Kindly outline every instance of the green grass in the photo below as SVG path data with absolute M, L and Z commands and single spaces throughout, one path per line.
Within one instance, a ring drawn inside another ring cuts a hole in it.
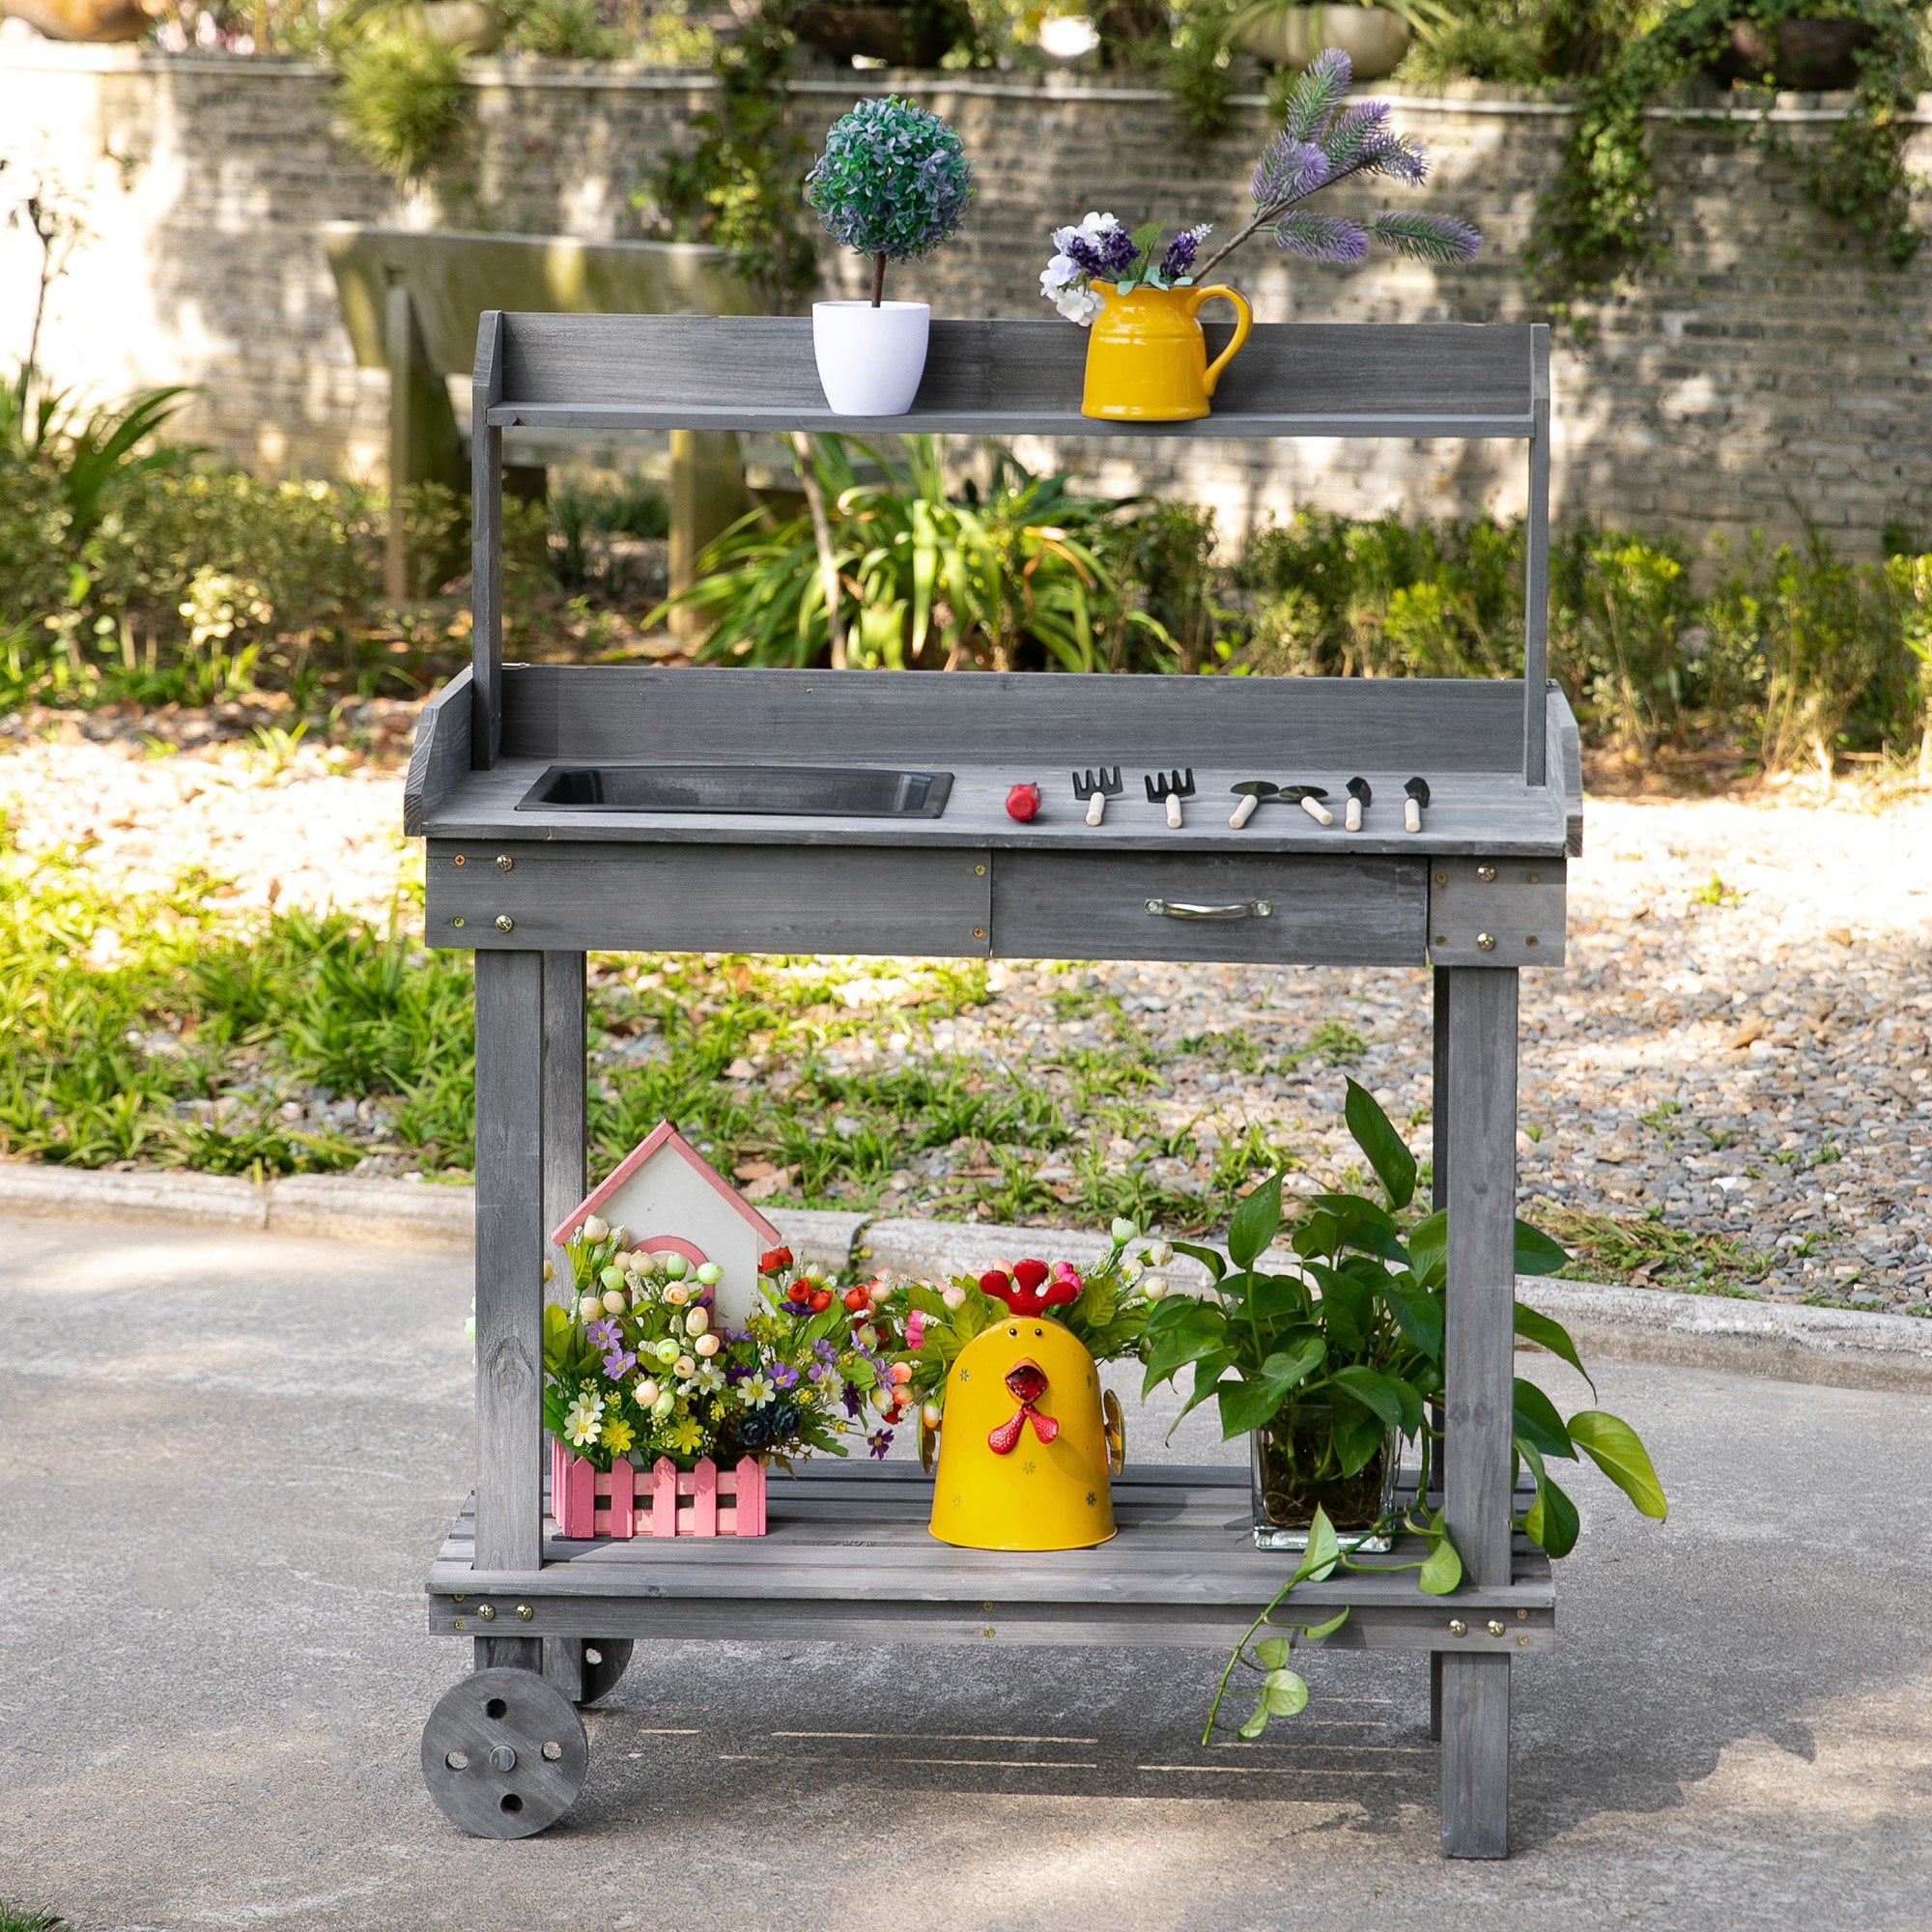
M 419 909 L 405 895 L 388 923 L 299 911 L 243 915 L 220 909 L 219 881 L 189 873 L 165 892 L 117 895 L 74 853 L 22 854 L 0 824 L 0 1156 L 99 1168 L 124 1162 L 255 1177 L 347 1170 L 368 1155 L 457 1179 L 471 1166 L 474 1041 L 469 955 L 424 952 L 412 937 Z M 672 1119 L 721 1169 L 784 1170 L 783 1201 L 870 1208 L 889 1199 L 937 1213 L 1102 1222 L 1120 1213 L 1179 1231 L 1204 1227 L 1217 1198 L 1293 1153 L 1258 1129 L 1216 1148 L 1212 1189 L 1202 1195 L 1161 1180 L 1151 1164 L 1198 1152 L 1192 1127 L 1164 1125 L 1157 1105 L 1170 1089 L 1151 1038 L 1105 993 L 1086 1004 L 1104 1043 L 1018 1042 L 987 1027 L 970 1051 L 934 1040 L 934 1029 L 990 1005 L 983 964 L 683 956 L 593 958 L 589 998 L 592 1166 L 608 1168 L 662 1119 Z M 364 1103 L 356 1120 L 314 1118 L 316 1098 Z M 1317 1037 L 1308 1050 L 1336 1058 L 1351 1041 Z
M 49 1911 L 32 1911 L 11 1905 L 0 1899 L 0 1932 L 58 1932 L 68 1922 L 58 1915 Z
M 1716 1294 L 1748 1294 L 1750 1285 L 1770 1272 L 1771 1258 L 1729 1237 L 1669 1227 L 1657 1212 L 1639 1219 L 1571 1209 L 1550 1208 L 1531 1217 L 1571 1250 L 1571 1263 L 1562 1272 L 1575 1279 L 1619 1282 Z

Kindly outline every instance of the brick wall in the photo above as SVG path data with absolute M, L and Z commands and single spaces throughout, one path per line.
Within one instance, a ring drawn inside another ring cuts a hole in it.
M 476 63 L 472 163 L 434 200 L 405 201 L 345 148 L 332 126 L 327 75 L 297 64 L 163 56 L 147 49 L 56 47 L 11 34 L 0 44 L 0 151 L 54 169 L 83 200 L 94 237 L 58 291 L 44 348 L 56 376 L 104 393 L 138 381 L 203 384 L 191 434 L 265 471 L 381 469 L 386 379 L 355 366 L 314 227 L 342 217 L 602 236 L 637 233 L 630 193 L 708 94 L 700 78 L 561 64 Z M 1719 116 L 1660 121 L 1660 183 L 1674 244 L 1670 265 L 1593 311 L 1589 334 L 1558 336 L 1554 478 L 1560 514 L 1702 536 L 1818 526 L 1853 554 L 1872 554 L 1889 517 L 1932 532 L 1932 421 L 1925 407 L 1932 246 L 1904 272 L 1875 265 L 1803 199 L 1804 156 L 1831 135 L 1832 108 L 1802 97 L 1784 106 L 1769 146 Z M 1073 79 L 923 77 L 899 81 L 961 127 L 981 188 L 963 236 L 897 282 L 951 314 L 1036 315 L 1045 228 L 1098 205 L 1132 218 L 1236 220 L 1265 120 L 1258 99 L 1239 108 L 1224 137 L 1199 148 L 1182 141 L 1158 94 Z M 1436 162 L 1423 204 L 1475 218 L 1490 240 L 1479 264 L 1440 272 L 1384 257 L 1356 272 L 1293 265 L 1255 245 L 1236 258 L 1238 280 L 1264 319 L 1518 320 L 1533 315 L 1517 266 L 1536 199 L 1550 178 L 1567 120 L 1564 105 L 1472 86 L 1400 108 Z M 1096 485 L 1177 489 L 1217 503 L 1237 524 L 1295 501 L 1367 514 L 1401 505 L 1444 514 L 1521 505 L 1520 455 L 1510 446 L 1436 444 L 1186 445 L 1171 459 L 1113 443 L 1020 448 L 1023 461 L 1070 463 Z M 0 233 L 0 354 L 24 343 L 26 242 Z M 860 91 L 859 76 L 803 80 L 800 117 L 813 135 Z M 858 265 L 827 256 L 828 284 L 856 292 Z M 1932 167 L 1932 130 L 1919 128 L 1918 166 Z

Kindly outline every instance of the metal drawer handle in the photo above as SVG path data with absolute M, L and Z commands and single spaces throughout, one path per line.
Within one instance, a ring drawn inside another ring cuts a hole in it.
M 1231 920 L 1272 917 L 1273 909 L 1272 901 L 1256 899 L 1215 905 L 1170 901 L 1158 898 L 1149 898 L 1144 902 L 1149 915 L 1182 920 Z

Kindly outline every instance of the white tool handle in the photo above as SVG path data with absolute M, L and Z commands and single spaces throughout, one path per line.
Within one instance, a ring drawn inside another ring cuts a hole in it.
M 1181 829 L 1183 824 L 1180 795 L 1171 791 L 1166 797 L 1166 818 L 1168 826 L 1172 829 Z
M 1242 827 L 1253 814 L 1261 801 L 1260 794 L 1248 793 L 1241 798 L 1229 821 L 1230 827 L 1236 829 Z
M 1102 824 L 1106 799 L 1104 793 L 1096 791 L 1089 800 L 1085 822 L 1090 826 L 1097 826 Z
M 1362 808 L 1360 799 L 1352 796 L 1349 799 L 1345 814 L 1345 829 L 1350 832 L 1358 832 L 1362 825 Z
M 1303 797 L 1299 802 L 1303 810 L 1320 824 L 1324 827 L 1331 827 L 1334 821 L 1333 815 L 1319 799 L 1312 797 Z
M 1422 830 L 1421 815 L 1421 807 L 1419 801 L 1411 797 L 1405 800 L 1405 828 L 1409 833 L 1418 833 Z

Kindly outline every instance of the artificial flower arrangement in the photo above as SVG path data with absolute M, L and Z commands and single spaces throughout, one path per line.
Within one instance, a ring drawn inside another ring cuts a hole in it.
M 883 1456 L 913 1403 L 911 1370 L 893 1361 L 904 1351 L 904 1333 L 864 1290 L 838 1291 L 815 1265 L 800 1265 L 788 1248 L 772 1249 L 758 1263 L 762 1303 L 739 1330 L 713 1321 L 713 1291 L 722 1273 L 714 1264 L 694 1265 L 681 1255 L 629 1249 L 625 1231 L 592 1215 L 567 1245 L 576 1303 L 546 1309 L 544 1421 L 557 1440 L 601 1472 L 621 1462 L 642 1469 L 663 1459 L 687 1471 L 703 1460 L 722 1466 L 747 1457 L 786 1466 L 814 1452 L 844 1455 L 846 1434 L 870 1422 L 872 1453 Z
M 1083 412 L 1104 417 L 1172 420 L 1206 415 L 1219 376 L 1249 335 L 1253 313 L 1236 290 L 1208 284 L 1212 271 L 1253 235 L 1265 232 L 1286 251 L 1305 261 L 1353 266 L 1366 258 L 1373 239 L 1420 260 L 1442 265 L 1473 259 L 1481 243 L 1476 230 L 1452 216 L 1384 210 L 1359 219 L 1315 212 L 1302 205 L 1315 195 L 1359 175 L 1421 185 L 1428 171 L 1421 145 L 1392 128 L 1387 103 L 1347 101 L 1353 72 L 1347 53 L 1329 49 L 1302 71 L 1288 96 L 1284 126 L 1263 154 L 1250 183 L 1255 213 L 1228 242 L 1202 261 L 1210 224 L 1187 227 L 1170 237 L 1157 221 L 1129 231 L 1113 213 L 1090 213 L 1081 222 L 1053 231 L 1054 253 L 1040 278 L 1041 293 L 1065 318 L 1092 328 Z M 1227 298 L 1237 310 L 1236 332 L 1229 347 L 1209 365 L 1196 313 L 1209 297 Z
M 906 1367 L 908 1394 L 920 1406 L 923 1459 L 929 1461 L 932 1441 L 943 1426 L 945 1391 L 956 1356 L 977 1335 L 1009 1316 L 1047 1316 L 1065 1327 L 1097 1362 L 1142 1357 L 1151 1310 L 1170 1291 L 1162 1268 L 1172 1260 L 1173 1246 L 1162 1240 L 1145 1238 L 1135 1221 L 1122 1217 L 1112 1222 L 1110 1248 L 1100 1263 L 1083 1273 L 1068 1262 L 1029 1259 L 1000 1264 L 978 1275 L 960 1274 L 942 1286 L 921 1281 L 880 1279 L 867 1290 L 885 1320 L 903 1337 L 903 1350 L 893 1371 Z
M 972 169 L 958 133 L 938 116 L 909 101 L 890 96 L 861 101 L 828 130 L 825 149 L 806 178 L 805 197 L 834 239 L 870 260 L 870 300 L 820 300 L 812 304 L 814 357 L 828 405 L 836 414 L 900 415 L 911 408 L 923 373 L 931 311 L 925 302 L 885 300 L 887 265 L 921 258 L 954 235 L 974 193 Z

